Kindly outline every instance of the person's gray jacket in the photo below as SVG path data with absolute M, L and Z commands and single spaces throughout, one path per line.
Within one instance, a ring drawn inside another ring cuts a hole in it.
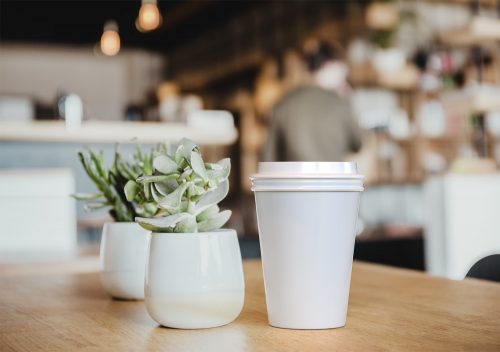
M 361 145 L 360 131 L 352 113 L 349 102 L 333 92 L 314 86 L 305 86 L 293 90 L 278 102 L 273 110 L 268 137 L 263 156 L 263 161 L 342 161 L 349 151 L 357 152 Z

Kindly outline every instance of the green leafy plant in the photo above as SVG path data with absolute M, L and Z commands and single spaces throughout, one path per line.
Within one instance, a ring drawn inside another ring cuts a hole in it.
M 125 160 L 116 147 L 113 164 L 109 168 L 105 167 L 103 152 L 96 153 L 91 150 L 78 152 L 79 159 L 86 173 L 96 186 L 99 192 L 95 194 L 78 194 L 72 195 L 79 200 L 86 201 L 85 209 L 89 210 L 93 210 L 107 207 L 111 207 L 110 214 L 116 222 L 133 222 L 136 216 L 142 216 L 146 217 L 153 216 L 157 213 L 156 203 L 148 198 L 144 193 L 138 192 L 133 201 L 127 200 L 125 187 L 130 180 L 136 180 L 140 175 L 148 176 L 153 174 L 153 154 L 164 147 L 160 146 L 156 150 L 152 150 L 148 153 L 144 153 L 138 145 L 132 157 L 132 160 Z
M 133 202 L 141 202 L 144 196 L 148 203 L 152 201 L 157 210 L 153 217 L 139 215 L 135 219 L 143 228 L 156 232 L 175 232 L 180 233 L 212 231 L 221 228 L 229 219 L 232 212 L 227 210 L 221 212 L 217 204 L 227 196 L 229 188 L 228 178 L 230 171 L 230 160 L 226 158 L 216 163 L 204 163 L 199 148 L 195 143 L 187 139 L 183 139 L 175 151 L 164 148 L 155 152 L 152 162 L 153 169 L 151 173 L 144 173 L 134 180 L 129 180 L 125 185 L 124 190 L 127 200 Z

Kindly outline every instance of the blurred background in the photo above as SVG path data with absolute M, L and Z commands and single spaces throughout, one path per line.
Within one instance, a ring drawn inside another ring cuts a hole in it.
M 489 254 L 500 253 L 500 77 L 500 0 L 305 1 L 174 1 L 170 0 L 32 1 L 0 0 L 0 233 L 0 261 L 21 260 L 35 256 L 56 256 L 71 252 L 96 253 L 103 223 L 110 220 L 106 211 L 87 213 L 67 195 L 74 192 L 90 192 L 94 190 L 75 157 L 77 149 L 88 146 L 104 150 L 109 163 L 117 140 L 125 154 L 133 151 L 135 140 L 144 145 L 190 137 L 201 145 L 205 158 L 214 161 L 227 156 L 232 158 L 231 191 L 223 206 L 234 210 L 230 226 L 238 231 L 244 258 L 260 256 L 254 202 L 249 179 L 265 153 L 266 145 L 273 141 L 275 108 L 303 87 L 326 82 L 348 105 L 353 126 L 359 126 L 361 148 L 342 157 L 357 162 L 367 187 L 362 195 L 355 258 L 380 263 L 423 270 L 436 275 L 462 279 L 472 265 Z M 301 122 L 321 131 L 323 125 L 313 118 L 314 110 L 302 109 L 297 101 Z M 322 73 L 310 69 L 330 60 L 339 64 Z M 293 139 L 294 149 L 308 149 L 305 138 Z M 321 52 L 320 48 L 337 47 L 335 56 L 331 51 Z M 341 75 L 345 79 L 340 90 L 335 84 Z M 233 115 L 229 116 L 210 110 L 227 110 Z

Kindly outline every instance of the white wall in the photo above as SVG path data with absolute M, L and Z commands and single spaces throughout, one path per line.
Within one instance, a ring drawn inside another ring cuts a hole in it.
M 137 103 L 143 100 L 147 90 L 161 82 L 164 60 L 161 55 L 153 54 L 140 50 L 133 50 L 121 51 L 116 57 L 107 57 L 94 53 L 94 49 L 90 47 L 64 47 L 25 45 L 1 45 L 0 50 L 0 94 L 28 95 L 39 101 L 50 104 L 54 103 L 58 91 L 79 94 L 84 101 L 86 116 L 92 119 L 108 119 L 115 120 L 121 118 L 126 104 L 132 102 Z

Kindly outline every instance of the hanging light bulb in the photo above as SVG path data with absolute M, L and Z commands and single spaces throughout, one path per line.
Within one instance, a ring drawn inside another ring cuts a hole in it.
M 162 17 L 160 13 L 159 9 L 157 5 L 157 0 L 142 0 L 142 2 L 136 22 L 136 28 L 141 32 L 148 32 L 154 30 L 159 27 L 162 21 Z
M 120 37 L 118 31 L 118 24 L 114 21 L 107 21 L 104 26 L 103 33 L 100 40 L 100 47 L 103 54 L 107 56 L 114 56 L 119 52 L 120 48 Z

